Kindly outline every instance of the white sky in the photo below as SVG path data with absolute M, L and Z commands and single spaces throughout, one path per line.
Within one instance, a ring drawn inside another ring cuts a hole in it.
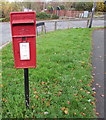
M 36 2 L 41 1 L 39 0 L 24 0 L 26 2 Z M 6 1 L 13 2 L 17 2 L 24 1 L 22 0 L 8 0 Z M 44 1 L 52 1 L 50 0 L 40 0 L 43 2 Z
M 8 0 L 6 1 L 13 2 L 17 1 L 18 2 L 23 0 Z
M 105 0 L 54 0 L 55 2 L 104 2 Z M 51 0 L 24 0 L 25 2 L 38 2 L 41 1 L 41 2 L 45 2 L 46 1 L 47 2 L 47 1 L 51 1 Z M 20 1 L 23 1 L 23 0 L 8 0 L 9 2 L 20 2 Z M 52 0 L 53 1 L 53 0 Z

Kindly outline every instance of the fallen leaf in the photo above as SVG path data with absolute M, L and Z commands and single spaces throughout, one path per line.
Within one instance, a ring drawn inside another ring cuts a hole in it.
M 96 94 L 96 92 L 92 92 L 95 94 Z
M 2 98 L 3 103 L 4 102 L 6 102 L 8 101 L 4 98 Z
M 52 87 L 55 87 L 57 85 L 52 85 Z
M 95 69 L 96 69 L 96 67 L 92 67 Z
M 81 115 L 85 116 L 86 114 L 81 112 Z
M 58 92 L 58 96 L 62 95 L 61 94 L 61 92 Z
M 91 93 L 88 91 L 84 91 L 89 94 Z
M 44 112 L 45 115 L 49 113 L 48 112 Z
M 64 107 L 62 107 L 61 110 L 66 114 L 68 114 L 68 108 Z
M 80 88 L 80 90 L 83 90 L 83 88 Z
M 47 101 L 46 106 L 50 106 L 50 102 L 48 102 Z
M 81 61 L 81 63 L 85 63 L 85 61 Z
M 95 73 L 91 74 L 94 76 L 95 76 Z
M 45 82 L 40 82 L 43 84 L 45 84 Z
M 91 102 L 91 99 L 89 99 L 88 102 Z
M 75 96 L 79 94 L 75 93 L 74 96 L 75 94 Z
M 99 114 L 100 113 L 96 112 L 96 115 L 99 116 Z
M 61 109 L 62 111 L 66 109 L 67 108 L 63 107 Z
M 95 107 L 93 110 L 94 111 L 96 111 Z
M 34 93 L 37 93 L 35 90 Z
M 100 84 L 96 83 L 97 86 Z
M 32 106 L 32 109 L 36 108 L 34 107 L 36 106 Z
M 47 100 L 43 98 L 42 100 L 43 104 L 45 100 Z
M 76 115 L 76 113 L 73 114 Z
M 92 94 L 93 97 L 95 97 L 95 94 Z
M 89 86 L 91 86 L 91 82 L 90 84 L 86 84 Z
M 60 89 L 60 92 L 64 91 L 62 90 L 64 89 Z
M 92 91 L 96 90 L 96 88 L 92 88 Z
M 35 91 L 37 90 L 35 88 L 31 88 Z
M 45 101 L 47 99 L 43 98 L 42 101 Z
M 104 97 L 103 93 L 101 96 L 102 97 Z
M 82 95 L 83 98 L 86 97 Z
M 66 114 L 68 114 L 68 109 L 67 109 L 63 112 Z
M 93 78 L 92 82 L 96 81 L 94 80 Z
M 70 104 L 70 101 L 67 101 L 68 104 Z
M 95 105 L 95 102 L 89 102 L 94 105 Z
M 36 95 L 35 97 L 38 98 L 40 96 Z
M 81 82 L 82 82 L 82 80 L 78 80 Z
M 8 74 L 8 76 L 11 76 L 11 74 Z
M 41 115 L 44 113 L 40 112 Z
M 0 85 L 0 87 L 3 87 L 3 85 Z

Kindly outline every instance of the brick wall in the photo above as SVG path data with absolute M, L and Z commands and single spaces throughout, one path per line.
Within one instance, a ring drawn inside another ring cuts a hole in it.
M 85 11 L 68 11 L 64 10 L 56 11 L 58 10 L 53 10 L 53 13 L 51 14 L 58 14 L 58 16 L 62 16 L 73 17 L 81 17 L 81 14 L 85 13 L 83 12 Z M 45 11 L 49 14 L 50 14 L 50 11 L 49 10 Z

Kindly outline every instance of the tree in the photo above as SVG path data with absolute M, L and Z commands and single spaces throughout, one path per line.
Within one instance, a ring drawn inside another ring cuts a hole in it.
M 96 11 L 105 12 L 106 12 L 106 4 L 105 6 L 104 2 L 97 2 Z
M 64 2 L 63 5 L 64 5 L 66 10 L 71 10 L 73 7 L 73 2 Z
M 12 3 L 5 1 L 5 2 L 1 2 L 0 4 L 1 4 L 0 10 L 1 8 L 2 17 L 6 19 L 8 21 L 10 17 L 10 12 L 19 11 L 21 10 L 21 7 L 20 2 L 15 3 L 17 2 L 10 2 Z
M 44 3 L 42 2 L 31 2 L 31 9 L 37 12 L 41 12 L 41 9 L 42 11 L 44 7 Z
M 84 11 L 91 11 L 93 6 L 93 2 L 77 2 L 75 3 L 74 4 L 75 10 Z
M 65 10 L 65 6 L 63 5 L 58 6 L 62 9 L 60 10 Z
M 31 9 L 32 7 L 32 2 L 22 2 L 23 7 L 26 8 Z

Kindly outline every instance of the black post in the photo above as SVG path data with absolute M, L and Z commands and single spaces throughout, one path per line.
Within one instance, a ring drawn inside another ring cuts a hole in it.
M 57 30 L 57 21 L 55 21 L 55 30 Z
M 24 71 L 24 79 L 25 91 L 25 98 L 26 108 L 29 108 L 29 81 L 28 72 L 28 68 L 25 68 Z

